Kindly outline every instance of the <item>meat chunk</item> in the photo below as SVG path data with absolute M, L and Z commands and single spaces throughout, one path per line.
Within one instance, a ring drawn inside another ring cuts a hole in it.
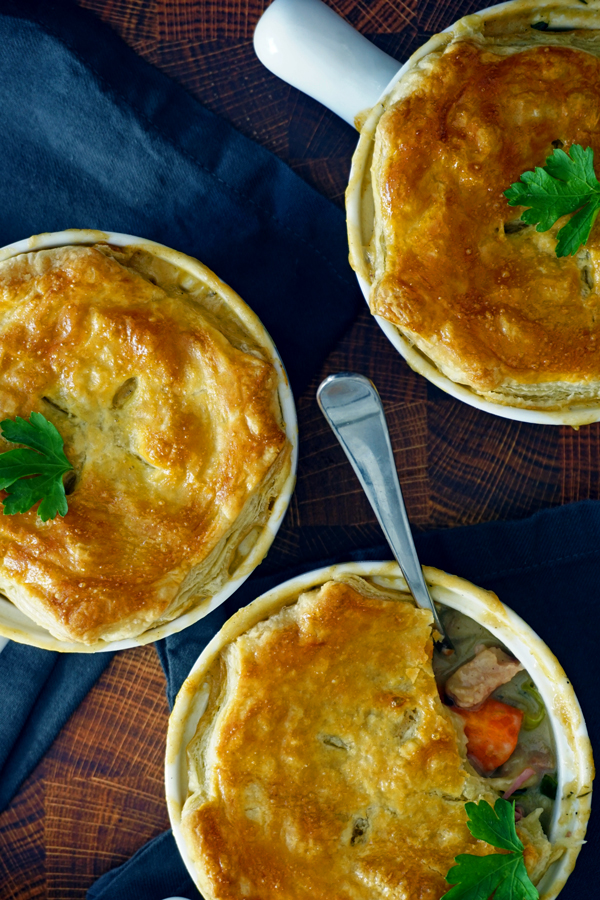
M 519 661 L 509 656 L 498 647 L 486 647 L 477 653 L 475 657 L 458 668 L 450 677 L 446 683 L 445 688 L 447 694 L 460 708 L 471 709 L 477 707 L 483 703 L 495 689 L 509 682 L 514 676 L 524 668 Z

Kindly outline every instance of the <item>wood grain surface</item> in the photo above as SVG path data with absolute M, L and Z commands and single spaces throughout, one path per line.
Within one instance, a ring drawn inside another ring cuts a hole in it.
M 314 398 L 317 385 L 327 373 L 355 369 L 373 378 L 383 396 L 410 520 L 421 530 L 526 516 L 542 508 L 599 495 L 598 460 L 600 425 L 574 429 L 516 423 L 466 407 L 431 386 L 411 371 L 389 344 L 365 309 L 298 402 L 301 448 L 297 490 L 288 516 L 263 568 L 276 572 L 301 559 L 314 559 L 382 540 L 379 529 L 349 466 L 319 412 Z M 99 875 L 124 861 L 141 845 L 168 826 L 163 790 L 163 752 L 168 713 L 164 679 L 153 647 L 119 653 L 7 811 L 0 816 L 0 898 L 11 900 L 45 897 L 60 900 L 84 898 L 86 889 Z M 334 115 L 268 73 L 255 58 L 251 41 L 254 27 L 267 3 L 247 0 L 79 0 L 86 7 L 117 31 L 137 53 L 175 79 L 210 109 L 231 121 L 245 134 L 272 150 L 332 201 L 341 205 L 356 133 Z M 429 36 L 479 5 L 458 0 L 327 0 L 334 9 L 388 53 L 402 60 Z

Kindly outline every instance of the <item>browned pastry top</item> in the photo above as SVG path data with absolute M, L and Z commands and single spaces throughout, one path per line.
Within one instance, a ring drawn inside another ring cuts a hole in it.
M 0 590 L 59 637 L 87 641 L 138 633 L 162 615 L 177 598 L 182 585 L 228 533 L 285 445 L 276 392 L 277 376 L 269 360 L 233 345 L 197 302 L 183 291 L 170 293 L 110 255 L 110 249 L 79 246 L 24 254 L 1 264 L 0 273 L 0 418 L 26 416 L 35 410 L 52 420 L 65 440 L 65 451 L 77 474 L 66 517 L 41 522 L 35 508 L 23 515 L 0 515 Z
M 416 83 L 414 89 L 385 113 L 378 125 L 375 176 L 385 248 L 372 298 L 373 311 L 396 323 L 452 377 L 482 391 L 494 390 L 513 380 L 523 384 L 600 381 L 600 327 L 598 286 L 600 282 L 600 227 L 594 227 L 589 243 L 576 257 L 556 258 L 554 233 L 568 220 L 564 217 L 545 235 L 530 227 L 518 231 L 521 208 L 510 207 L 502 193 L 526 171 L 543 164 L 556 145 L 568 150 L 573 143 L 593 148 L 597 165 L 600 161 L 600 61 L 595 55 L 568 45 L 569 36 L 543 37 L 530 29 L 531 42 L 564 38 L 562 46 L 531 46 L 512 53 L 473 40 L 455 40 Z
M 444 878 L 458 852 L 493 853 L 488 844 L 475 840 L 468 831 L 464 800 L 494 795 L 476 775 L 467 773 L 453 722 L 440 700 L 432 669 L 431 613 L 406 602 L 364 596 L 348 584 L 331 582 L 244 633 L 225 649 L 209 680 L 210 700 L 196 737 L 189 749 L 193 798 L 187 802 L 182 821 L 188 847 L 197 864 L 202 892 L 206 898 L 268 900 L 395 897 L 416 900 L 438 900 L 448 888 Z

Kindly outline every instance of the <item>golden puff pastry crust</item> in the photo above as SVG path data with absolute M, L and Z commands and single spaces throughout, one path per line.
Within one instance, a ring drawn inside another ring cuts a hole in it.
M 207 270 L 207 283 L 183 276 L 178 267 L 140 247 L 117 248 L 100 242 L 93 246 L 70 246 L 19 255 L 0 264 L 0 418 L 27 417 L 36 410 L 54 423 L 65 440 L 65 451 L 75 470 L 66 516 L 43 523 L 33 509 L 22 515 L 0 516 L 0 589 L 14 604 L 59 639 L 89 644 L 133 637 L 210 599 L 244 562 L 239 546 L 256 538 L 290 472 L 290 454 L 277 393 L 278 379 L 261 325 L 240 299 Z
M 600 229 L 596 226 L 587 245 L 573 257 L 556 258 L 556 231 L 568 220 L 564 217 L 546 234 L 520 222 L 522 208 L 509 206 L 503 192 L 526 171 L 543 165 L 556 146 L 568 150 L 574 143 L 593 148 L 597 165 L 600 160 L 600 32 L 597 27 L 561 33 L 536 30 L 530 24 L 545 16 L 543 7 L 515 4 L 489 21 L 473 15 L 458 23 L 452 34 L 433 39 L 432 50 L 413 63 L 384 102 L 376 129 L 372 166 L 375 228 L 371 247 L 371 311 L 391 322 L 447 377 L 493 402 L 535 409 L 559 409 L 600 399 Z
M 347 573 L 342 581 L 331 581 L 292 600 L 282 610 L 280 598 L 260 600 L 240 612 L 224 627 L 219 645 L 207 649 L 206 667 L 194 679 L 198 701 L 206 704 L 188 750 L 188 797 L 182 809 L 181 827 L 200 890 L 207 900 L 306 900 L 376 900 L 438 900 L 448 889 L 445 876 L 459 852 L 483 855 L 494 851 L 487 843 L 474 840 L 468 829 L 464 801 L 486 799 L 492 803 L 497 796 L 465 761 L 462 729 L 440 699 L 432 668 L 431 613 L 415 607 L 408 595 L 384 589 Z

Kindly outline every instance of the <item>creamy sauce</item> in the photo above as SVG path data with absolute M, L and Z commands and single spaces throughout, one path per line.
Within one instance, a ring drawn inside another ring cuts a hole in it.
M 541 793 L 540 788 L 544 774 L 556 778 L 556 751 L 549 717 L 528 673 L 522 670 L 509 682 L 494 691 L 491 696 L 502 702 L 522 709 L 525 714 L 516 749 L 506 763 L 491 774 L 492 785 L 502 792 L 529 765 L 539 773 L 534 784 L 514 793 L 511 797 L 524 816 L 539 808 L 543 809 L 541 820 L 544 830 L 548 833 L 554 804 L 552 799 Z M 455 648 L 455 652 L 447 657 L 434 652 L 433 666 L 436 679 L 442 687 L 452 673 L 475 655 L 482 645 L 500 647 L 508 653 L 508 649 L 486 629 L 472 619 L 457 611 L 441 606 L 439 610 L 443 626 Z

